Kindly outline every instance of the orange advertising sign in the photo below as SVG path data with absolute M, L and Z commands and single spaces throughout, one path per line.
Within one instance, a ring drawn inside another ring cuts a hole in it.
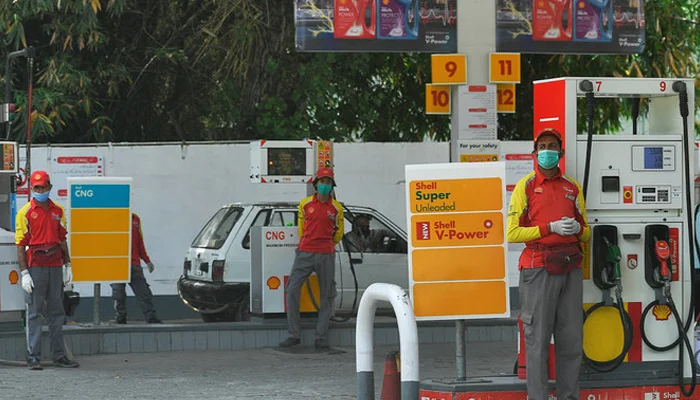
M 504 230 L 502 212 L 490 212 L 492 213 L 461 214 L 414 215 L 411 219 L 413 228 L 412 243 L 414 247 L 474 246 L 499 245 L 504 243 L 503 230 Z
M 502 206 L 502 180 L 496 176 L 488 178 L 462 179 L 428 180 L 410 181 L 410 212 L 415 213 L 455 212 L 478 211 L 488 211 L 499 210 Z

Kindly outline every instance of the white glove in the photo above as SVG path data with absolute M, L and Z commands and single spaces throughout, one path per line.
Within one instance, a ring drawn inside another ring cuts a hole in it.
M 71 265 L 69 261 L 68 263 L 64 264 L 63 269 L 63 281 L 64 285 L 65 285 L 69 284 L 72 280 L 72 274 Z
M 563 220 L 571 225 L 565 225 L 565 229 L 564 233 L 567 235 L 574 235 L 578 234 L 581 230 L 581 226 L 579 222 L 575 219 L 567 217 L 564 217 Z
M 24 269 L 26 270 L 21 271 L 21 285 L 24 290 L 29 294 L 31 294 L 33 290 L 34 284 L 28 269 Z
M 554 233 L 563 236 L 571 235 L 570 231 L 574 228 L 573 227 L 570 221 L 563 219 L 560 220 L 549 222 L 549 229 L 551 233 Z
M 149 272 L 149 273 L 153 273 L 153 272 L 155 268 L 154 264 L 152 262 L 148 262 L 147 265 Z

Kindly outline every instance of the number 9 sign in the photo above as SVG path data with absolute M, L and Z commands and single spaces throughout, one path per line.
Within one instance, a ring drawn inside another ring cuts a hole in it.
M 433 54 L 431 57 L 432 79 L 432 84 L 451 85 L 462 85 L 467 83 L 467 71 L 466 54 Z

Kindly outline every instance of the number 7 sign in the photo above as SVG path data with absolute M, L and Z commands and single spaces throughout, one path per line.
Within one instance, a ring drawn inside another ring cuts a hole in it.
M 426 84 L 426 107 L 426 114 L 435 114 L 439 115 L 444 114 L 451 115 L 451 98 L 450 94 L 451 86 L 441 85 Z

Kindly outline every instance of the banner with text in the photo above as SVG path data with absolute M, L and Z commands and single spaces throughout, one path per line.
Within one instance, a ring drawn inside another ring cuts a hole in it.
M 609 0 L 605 1 L 593 0 L 497 0 L 497 52 L 584 54 L 634 54 L 643 52 L 645 44 L 645 20 L 643 0 Z
M 457 51 L 457 0 L 296 0 L 295 7 L 296 47 L 298 51 L 353 52 L 412 52 L 453 53 Z

